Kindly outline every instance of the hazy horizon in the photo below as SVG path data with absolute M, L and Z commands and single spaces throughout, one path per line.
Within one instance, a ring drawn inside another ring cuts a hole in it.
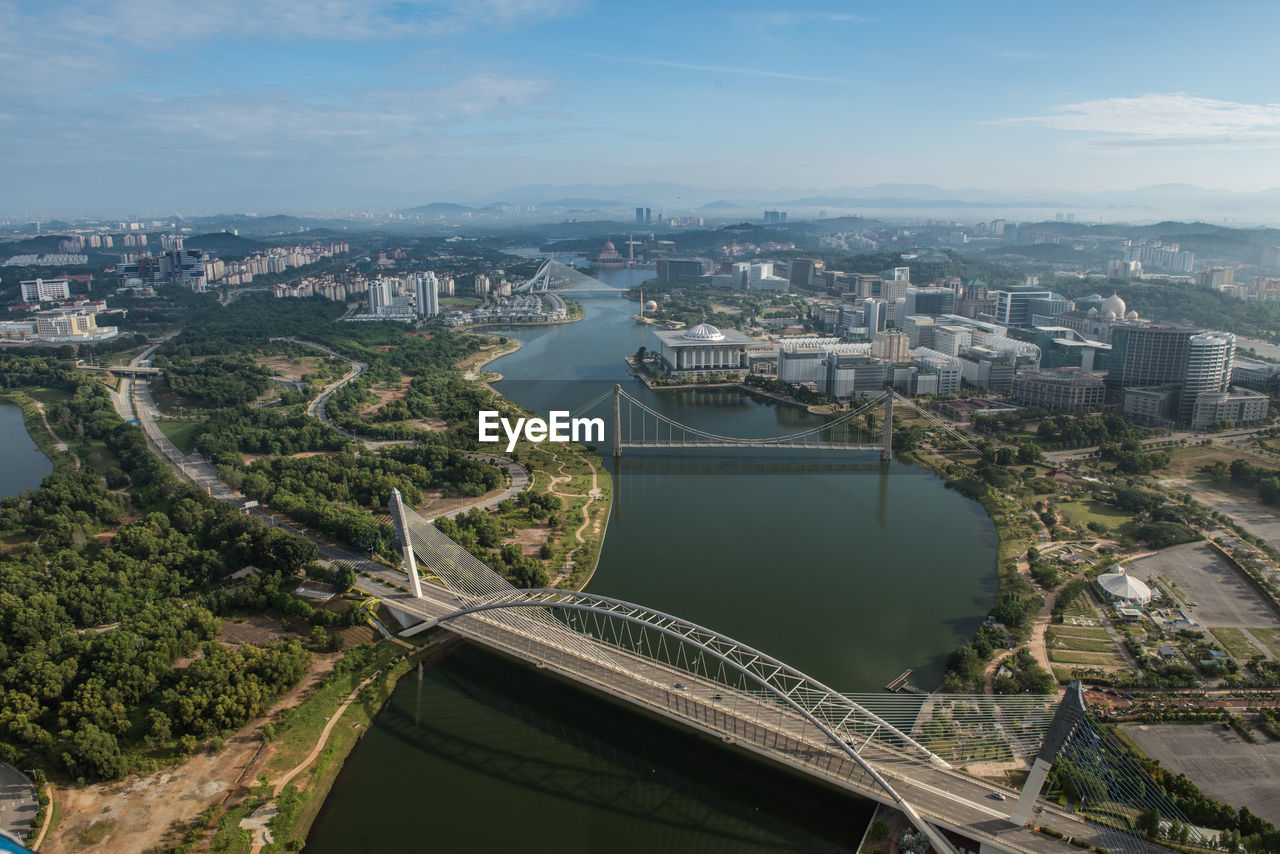
M 1275 4 L 1247 3 L 1205 11 L 1187 4 L 1086 2 L 1067 8 L 996 2 L 977 13 L 948 3 L 812 3 L 782 10 L 760 3 L 608 5 L 580 0 L 333 0 L 313 9 L 282 0 L 227 0 L 194 8 L 172 0 L 12 0 L 0 3 L 0 45 L 10 62 L 0 85 L 0 170 L 6 215 L 83 216 L 184 211 L 318 212 L 405 208 L 436 201 L 490 201 L 523 187 L 668 183 L 703 188 L 779 188 L 778 196 L 890 184 L 924 184 L 1020 199 L 1029 193 L 1082 194 L 1183 183 L 1238 194 L 1280 187 L 1280 104 L 1272 102 L 1278 63 L 1269 41 L 1280 20 Z M 1230 62 L 1208 61 L 1214 47 L 1230 50 Z M 722 190 L 755 200 L 763 190 Z

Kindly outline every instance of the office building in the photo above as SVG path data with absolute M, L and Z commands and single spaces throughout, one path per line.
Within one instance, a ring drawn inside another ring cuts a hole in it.
M 1053 296 L 1050 291 L 1022 286 L 989 291 L 996 300 L 994 316 L 995 321 L 1006 326 L 1029 326 L 1032 321 L 1031 307 L 1034 300 L 1050 300 Z
M 912 348 L 921 347 L 934 347 L 934 334 L 935 318 L 927 316 L 908 314 L 903 320 L 901 327 L 903 331 L 907 335 L 909 343 Z
M 661 283 L 676 284 L 688 283 L 708 274 L 712 268 L 712 262 L 706 259 L 695 258 L 693 259 L 658 259 L 656 263 L 657 278 Z
M 1016 372 L 1012 382 L 1011 399 L 1016 403 L 1029 406 L 1039 406 L 1058 411 L 1095 411 L 1101 409 L 1105 396 L 1105 384 L 1102 377 L 1074 368 L 1041 369 L 1023 368 Z
M 964 349 L 973 344 L 972 332 L 969 328 L 952 324 L 941 323 L 935 322 L 933 349 L 951 356 L 956 356 Z
M 820 385 L 820 390 L 828 396 L 841 401 L 856 397 L 868 397 L 880 394 L 889 380 L 889 366 L 885 363 L 862 355 L 848 354 L 830 354 L 823 359 L 824 380 Z
M 1016 369 L 1019 365 L 1020 358 L 1016 352 L 1009 350 L 998 350 L 990 347 L 975 345 L 961 352 L 958 357 L 962 371 L 962 377 L 965 384 L 977 388 L 985 388 L 993 392 L 1004 392 L 1010 389 Z
M 920 315 L 934 317 L 944 314 L 950 314 L 954 312 L 956 294 L 954 290 L 943 287 L 907 287 L 905 293 L 905 316 Z
M 65 279 L 38 279 L 20 282 L 21 295 L 23 303 L 31 303 L 62 300 L 70 299 L 70 290 L 69 281 Z
M 900 331 L 890 330 L 878 333 L 873 337 L 870 352 L 873 357 L 893 363 L 899 363 L 908 361 L 910 353 L 910 343 L 907 335 Z
M 823 262 L 811 259 L 793 259 L 788 266 L 788 278 L 792 288 L 813 289 L 819 274 L 823 269 Z
M 953 396 L 959 393 L 963 376 L 962 367 L 957 356 L 929 348 L 919 348 L 912 353 L 912 363 L 922 372 L 918 376 L 930 375 L 934 377 L 930 390 L 922 392 L 919 377 L 912 392 L 917 395 L 930 394 L 941 396 Z
M 1206 332 L 1198 329 L 1171 324 L 1154 324 L 1144 327 L 1126 326 L 1113 330 L 1107 387 L 1113 397 L 1125 397 L 1128 412 L 1128 389 L 1169 388 L 1174 394 L 1166 401 L 1158 419 L 1170 419 L 1180 424 L 1190 424 L 1196 409 L 1196 398 L 1202 394 L 1213 394 L 1229 391 L 1235 352 L 1235 335 L 1223 332 Z M 1151 407 L 1147 401 L 1144 412 Z
M 881 299 L 875 298 L 867 298 L 856 304 L 863 314 L 863 325 L 867 330 L 868 337 L 872 337 L 885 330 L 887 322 L 887 310 L 885 302 Z

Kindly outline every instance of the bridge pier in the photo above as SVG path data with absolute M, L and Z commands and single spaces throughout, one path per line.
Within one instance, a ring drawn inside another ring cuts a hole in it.
M 892 389 L 885 394 L 885 407 L 883 415 L 881 459 L 886 462 L 892 459 L 893 402 L 894 395 Z

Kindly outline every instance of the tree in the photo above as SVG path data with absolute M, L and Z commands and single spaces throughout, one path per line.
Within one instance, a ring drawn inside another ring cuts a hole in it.
M 871 826 L 870 831 L 873 838 L 878 840 L 886 838 L 889 835 L 890 829 L 889 825 L 884 820 L 875 820 Z
M 355 588 L 358 582 L 358 575 L 356 570 L 348 564 L 343 563 L 338 565 L 334 575 L 334 583 L 342 592 L 347 592 Z

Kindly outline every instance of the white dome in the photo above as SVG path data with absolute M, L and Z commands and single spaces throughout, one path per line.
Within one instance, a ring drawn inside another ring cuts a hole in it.
M 1113 312 L 1116 317 L 1123 317 L 1126 312 L 1126 302 L 1116 294 L 1114 292 L 1113 295 L 1103 300 L 1099 307 L 1101 313 Z
M 1151 591 L 1148 585 L 1140 580 L 1127 575 L 1125 569 L 1117 568 L 1098 577 L 1097 583 L 1111 598 L 1145 605 L 1151 601 Z
M 1097 317 L 1099 313 L 1097 307 L 1090 307 L 1087 313 L 1087 317 Z
M 1139 316 L 1136 310 L 1131 310 L 1125 315 L 1125 319 L 1129 321 L 1135 321 L 1139 319 Z
M 1107 310 L 1101 315 L 1104 320 L 1109 321 L 1115 321 L 1117 318 L 1115 311 Z
M 688 340 L 711 341 L 720 341 L 724 339 L 724 334 L 716 327 L 707 323 L 703 322 L 689 329 L 681 338 Z

